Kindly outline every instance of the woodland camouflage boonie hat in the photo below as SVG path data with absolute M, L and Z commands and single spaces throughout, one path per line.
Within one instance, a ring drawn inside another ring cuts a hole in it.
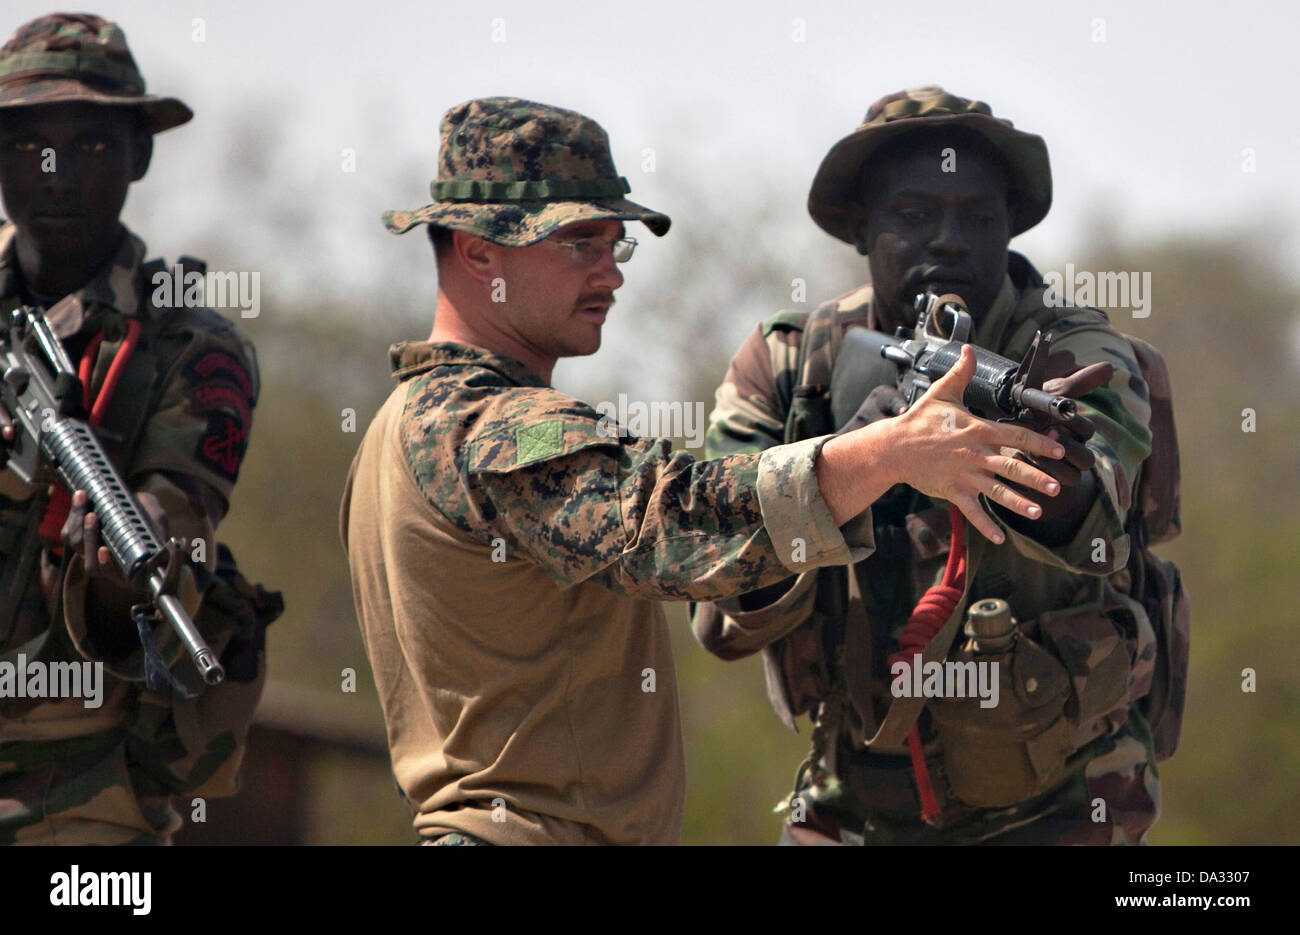
M 872 104 L 859 128 L 834 145 L 824 159 L 813 182 L 808 201 L 809 212 L 818 225 L 838 239 L 854 244 L 854 232 L 862 214 L 861 195 L 864 168 L 874 153 L 887 141 L 920 128 L 965 127 L 980 134 L 1001 153 L 1007 162 L 1015 195 L 1011 207 L 1010 223 L 1012 237 L 1032 227 L 1045 217 L 1051 205 L 1051 174 L 1046 145 L 1042 137 L 1016 130 L 1009 120 L 994 118 L 988 104 L 951 95 L 937 85 L 911 88 L 882 97 Z
M 671 219 L 622 197 L 631 189 L 615 169 L 606 132 L 595 121 L 575 112 L 517 98 L 499 97 L 471 100 L 448 111 L 442 120 L 438 177 L 431 185 L 432 204 L 410 211 L 387 211 L 382 219 L 390 231 L 400 234 L 423 222 L 460 231 L 506 246 L 519 247 L 537 243 L 564 225 L 580 221 L 611 219 L 642 221 L 659 237 L 668 231 Z
M 178 99 L 145 94 L 145 83 L 127 46 L 123 31 L 115 24 L 96 15 L 59 13 L 42 17 L 21 26 L 0 50 L 0 109 L 76 101 L 108 105 L 133 106 L 144 113 L 150 132 L 157 133 L 184 124 L 192 118 L 192 111 Z

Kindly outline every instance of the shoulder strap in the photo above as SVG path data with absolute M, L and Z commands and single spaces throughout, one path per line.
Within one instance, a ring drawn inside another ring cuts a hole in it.
M 845 332 L 849 325 L 862 319 L 861 306 L 850 303 L 844 306 L 844 300 L 855 294 L 821 304 L 807 317 L 799 344 L 797 359 L 797 380 L 786 423 L 785 442 L 788 443 L 833 432 L 838 427 L 833 424 L 830 391 L 835 365 L 843 343 Z
M 141 265 L 140 272 L 141 320 L 145 322 L 139 346 L 127 361 L 112 401 L 98 429 L 109 447 L 125 453 L 132 450 L 156 401 L 156 397 L 166 388 L 157 382 L 170 371 L 190 342 L 183 332 L 172 333 L 164 324 L 168 316 L 184 312 L 182 288 L 176 288 L 171 305 L 155 302 L 157 291 L 148 287 L 156 273 L 172 275 L 178 271 L 182 279 L 190 273 L 205 274 L 206 262 L 190 256 L 181 256 L 170 272 L 161 258 L 155 258 Z
M 1150 409 L 1151 452 L 1143 463 L 1139 476 L 1135 506 L 1142 515 L 1145 544 L 1157 544 L 1175 539 L 1181 531 L 1180 506 L 1180 465 L 1176 429 L 1172 407 L 1172 393 L 1168 368 L 1160 352 L 1143 340 L 1125 335 L 1134 352 L 1148 389 Z

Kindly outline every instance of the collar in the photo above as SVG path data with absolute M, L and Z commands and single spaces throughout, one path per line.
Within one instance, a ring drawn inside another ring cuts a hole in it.
M 81 331 L 88 323 L 97 331 L 126 317 L 139 317 L 142 302 L 140 269 L 146 249 L 143 241 L 127 229 L 117 252 L 78 290 L 62 298 L 47 309 L 46 315 L 56 335 L 63 339 Z M 10 222 L 0 226 L 0 303 L 21 295 L 15 245 L 16 227 Z
M 393 376 L 400 382 L 440 366 L 485 368 L 500 374 L 509 384 L 519 386 L 546 387 L 547 383 L 523 364 L 515 359 L 478 347 L 455 342 L 408 341 L 392 345 L 389 350 L 390 366 Z

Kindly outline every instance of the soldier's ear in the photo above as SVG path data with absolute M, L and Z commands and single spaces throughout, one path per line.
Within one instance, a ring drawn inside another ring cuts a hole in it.
M 499 247 L 489 241 L 461 231 L 452 231 L 452 249 L 457 262 L 476 280 L 483 283 L 489 283 L 500 276 Z
M 138 181 L 144 177 L 150 165 L 153 148 L 153 135 L 141 118 L 137 123 L 132 136 L 132 182 Z

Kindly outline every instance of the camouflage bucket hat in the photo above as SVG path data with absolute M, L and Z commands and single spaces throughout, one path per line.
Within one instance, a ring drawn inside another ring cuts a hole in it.
M 508 247 L 522 247 L 541 241 L 563 225 L 581 221 L 605 219 L 640 220 L 656 235 L 665 235 L 671 219 L 622 197 L 631 189 L 615 169 L 606 132 L 597 123 L 575 112 L 516 98 L 498 97 L 468 101 L 448 111 L 442 120 L 438 178 L 431 184 L 432 203 L 412 211 L 385 211 L 382 219 L 390 231 L 400 234 L 423 222 L 462 231 Z
M 126 44 L 124 33 L 116 24 L 95 15 L 58 13 L 42 17 L 21 26 L 0 50 L 0 109 L 77 101 L 107 105 L 132 106 L 142 111 L 153 134 L 184 124 L 192 118 L 192 111 L 178 99 L 145 94 L 145 83 Z
M 853 244 L 855 228 L 861 217 L 860 195 L 864 168 L 874 153 L 887 141 L 922 127 L 965 127 L 980 134 L 1002 154 L 1011 173 L 1011 184 L 1015 192 L 1010 216 L 1012 237 L 1032 227 L 1045 217 L 1051 205 L 1051 174 L 1046 145 L 1042 137 L 1013 129 L 1011 121 L 994 117 L 988 104 L 951 95 L 940 87 L 933 85 L 911 88 L 882 97 L 872 104 L 859 128 L 834 145 L 824 159 L 813 182 L 808 201 L 809 212 L 818 225 L 834 237 Z

